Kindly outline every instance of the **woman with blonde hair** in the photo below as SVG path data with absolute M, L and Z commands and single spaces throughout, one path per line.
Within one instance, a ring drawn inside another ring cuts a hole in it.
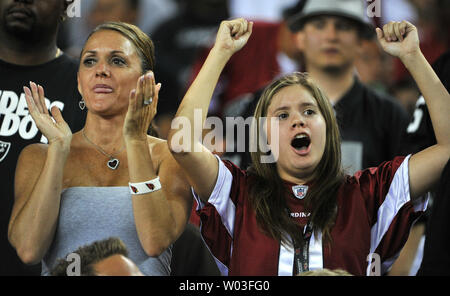
M 88 38 L 82 51 L 78 75 L 78 88 L 83 98 L 80 107 L 88 110 L 86 124 L 81 131 L 73 134 L 62 117 L 59 109 L 52 107 L 50 115 L 45 107 L 44 87 L 31 82 L 29 87 L 24 87 L 29 110 L 38 127 L 48 140 L 48 145 L 38 144 L 30 145 L 23 150 L 19 159 L 15 179 L 15 202 L 9 225 L 9 239 L 23 262 L 30 264 L 42 261 L 42 274 L 46 276 L 59 259 L 81 246 L 110 237 L 119 237 L 128 247 L 130 257 L 145 275 L 170 275 L 171 245 L 183 231 L 190 213 L 192 199 L 187 181 L 169 151 L 165 141 L 146 135 L 155 114 L 161 85 L 156 83 L 152 72 L 154 65 L 154 48 L 151 39 L 134 25 L 111 22 L 98 26 Z

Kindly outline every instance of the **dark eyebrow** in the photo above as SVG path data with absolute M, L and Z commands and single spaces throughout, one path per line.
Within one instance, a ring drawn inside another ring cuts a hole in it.
M 82 54 L 82 55 L 91 54 L 95 54 L 98 52 L 94 51 L 90 50 L 91 51 L 87 51 Z
M 300 107 L 317 107 L 316 104 L 309 102 L 305 102 L 300 104 Z M 281 106 L 277 108 L 272 112 L 275 113 L 279 111 L 286 110 L 290 109 L 291 108 L 287 106 Z
M 83 53 L 85 54 L 82 55 L 89 54 L 95 54 L 98 52 L 94 50 L 90 50 Z M 124 52 L 119 50 L 115 50 L 110 53 L 112 54 L 124 54 Z
M 320 20 L 324 20 L 328 17 L 325 15 L 319 15 L 314 18 L 310 20 L 317 20 L 322 21 Z
M 309 102 L 305 102 L 300 105 L 302 107 L 317 107 L 317 105 L 318 104 Z
M 290 108 L 287 106 L 282 106 L 277 108 L 272 112 L 275 113 L 278 111 L 284 110 L 288 110 Z
M 116 51 L 112 51 L 111 54 L 123 54 L 124 56 L 125 53 L 123 51 L 115 50 Z

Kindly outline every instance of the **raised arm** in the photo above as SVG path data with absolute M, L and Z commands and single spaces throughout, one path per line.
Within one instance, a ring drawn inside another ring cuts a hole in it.
M 251 35 L 253 24 L 241 18 L 235 20 L 222 22 L 218 31 L 214 47 L 211 50 L 203 66 L 181 102 L 180 106 L 172 123 L 168 138 L 169 147 L 174 157 L 183 169 L 190 183 L 202 200 L 207 201 L 214 188 L 218 173 L 218 163 L 216 157 L 202 145 L 202 128 L 204 124 L 212 95 L 220 75 L 224 67 L 232 55 L 243 47 L 246 43 Z
M 38 128 L 48 138 L 49 145 L 35 144 L 28 146 L 22 151 L 18 161 L 15 178 L 15 200 L 8 228 L 8 237 L 10 242 L 15 248 L 22 261 L 27 264 L 35 264 L 41 260 L 52 242 L 58 218 L 64 166 L 69 154 L 72 135 L 70 129 L 62 117 L 58 107 L 52 107 L 53 122 L 45 104 L 43 87 L 30 82 L 30 88 L 24 87 L 27 104 L 31 115 Z
M 123 132 L 127 150 L 128 166 L 130 181 L 130 189 L 136 194 L 132 194 L 132 201 L 135 224 L 142 248 L 150 256 L 158 256 L 178 238 L 185 228 L 191 209 L 192 199 L 189 184 L 178 165 L 169 152 L 165 141 L 153 139 L 147 136 L 147 130 L 156 113 L 160 84 L 156 85 L 153 72 L 139 78 L 136 89 L 131 92 L 130 97 L 128 111 L 125 119 Z M 150 191 L 153 185 L 158 190 L 158 175 L 160 178 L 161 190 Z
M 450 157 L 450 98 L 449 94 L 421 52 L 419 46 L 419 42 L 417 30 L 411 23 L 404 21 L 402 22 L 391 22 L 385 25 L 382 30 L 377 28 L 377 37 L 385 51 L 394 56 L 399 57 L 416 82 L 425 100 L 429 110 L 437 142 L 437 144 L 426 149 L 412 156 L 409 163 L 410 193 L 411 199 L 418 198 L 430 189 L 439 179 L 443 169 Z

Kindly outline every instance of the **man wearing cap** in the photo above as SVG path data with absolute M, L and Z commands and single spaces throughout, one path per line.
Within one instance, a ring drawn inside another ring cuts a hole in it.
M 327 95 L 334 106 L 339 124 L 342 140 L 342 152 L 344 168 L 350 173 L 367 167 L 376 166 L 386 160 L 390 160 L 399 153 L 402 136 L 408 122 L 408 116 L 401 106 L 391 98 L 381 96 L 361 83 L 357 77 L 355 69 L 355 61 L 357 56 L 361 51 L 361 45 L 363 38 L 370 38 L 375 32 L 374 28 L 366 18 L 365 0 L 308 0 L 302 10 L 292 16 L 288 21 L 291 30 L 296 32 L 295 43 L 303 53 L 306 70 Z

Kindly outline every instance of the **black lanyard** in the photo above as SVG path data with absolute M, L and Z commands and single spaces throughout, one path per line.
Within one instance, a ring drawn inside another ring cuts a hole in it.
M 302 272 L 309 271 L 309 247 L 310 241 L 312 234 L 312 227 L 310 222 L 310 220 L 304 228 L 302 246 L 297 246 L 294 242 L 294 258 L 293 275 L 297 275 Z

